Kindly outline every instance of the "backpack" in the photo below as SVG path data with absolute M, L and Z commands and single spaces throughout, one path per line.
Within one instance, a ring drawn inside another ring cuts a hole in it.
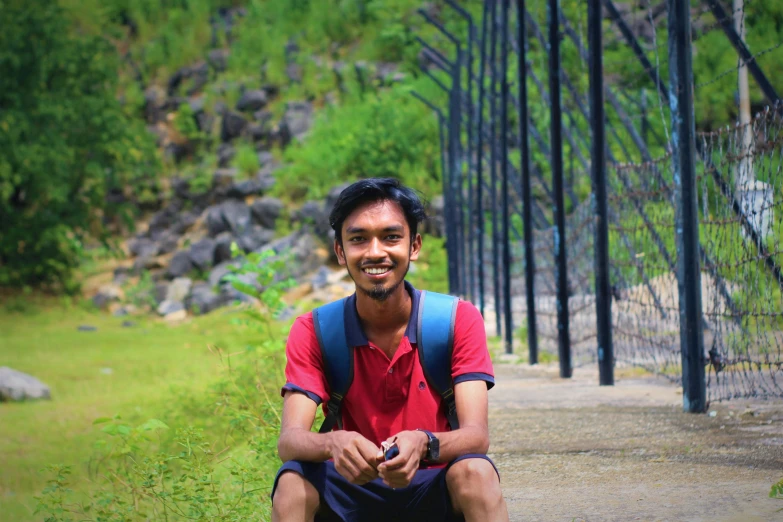
M 425 376 L 429 384 L 442 398 L 447 419 L 452 430 L 459 428 L 451 371 L 455 317 L 459 298 L 434 292 L 422 291 L 419 300 L 417 328 L 417 349 Z M 313 321 L 324 364 L 326 378 L 331 390 L 330 398 L 327 404 L 327 415 L 318 433 L 324 433 L 332 430 L 335 424 L 342 429 L 341 412 L 343 400 L 353 381 L 353 347 L 348 345 L 345 329 L 345 309 L 348 303 L 348 297 L 316 308 L 313 312 Z

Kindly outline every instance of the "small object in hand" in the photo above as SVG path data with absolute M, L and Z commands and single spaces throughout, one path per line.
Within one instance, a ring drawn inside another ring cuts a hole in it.
M 380 445 L 384 455 L 384 459 L 387 461 L 390 460 L 399 455 L 399 449 L 396 442 L 396 438 L 391 442 L 384 442 Z

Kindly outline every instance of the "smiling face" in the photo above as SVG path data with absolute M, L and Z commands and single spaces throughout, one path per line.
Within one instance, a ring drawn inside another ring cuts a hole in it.
M 342 226 L 342 242 L 335 240 L 335 250 L 340 264 L 346 267 L 358 290 L 375 300 L 384 301 L 398 289 L 404 280 L 411 262 L 417 260 L 421 245 L 421 237 L 418 233 L 411 242 L 411 232 L 402 209 L 396 202 L 386 200 L 366 203 L 360 206 L 345 219 Z

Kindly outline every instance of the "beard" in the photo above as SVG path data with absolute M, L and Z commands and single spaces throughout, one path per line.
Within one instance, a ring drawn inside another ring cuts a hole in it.
M 407 274 L 410 268 L 410 261 L 408 260 L 403 274 L 398 280 L 391 283 L 387 288 L 382 283 L 373 285 L 369 288 L 362 287 L 356 280 L 351 270 L 349 268 L 348 272 L 355 284 L 357 289 L 375 301 L 382 302 L 386 300 L 402 285 Z M 394 263 L 390 271 L 394 271 L 399 264 Z M 362 269 L 359 266 L 358 270 L 362 273 Z

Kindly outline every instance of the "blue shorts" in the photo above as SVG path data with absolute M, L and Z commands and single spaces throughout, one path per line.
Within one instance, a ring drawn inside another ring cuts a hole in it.
M 444 468 L 422 469 L 417 471 L 410 485 L 405 488 L 393 490 L 384 484 L 382 479 L 378 478 L 362 486 L 351 484 L 335 470 L 334 463 L 330 461 L 319 463 L 292 461 L 286 462 L 277 473 L 272 491 L 273 497 L 280 475 L 288 470 L 298 473 L 314 486 L 319 493 L 322 509 L 315 518 L 316 522 L 338 521 L 349 522 L 381 522 L 402 520 L 413 522 L 451 522 L 464 521 L 464 516 L 454 513 L 449 496 L 446 481 L 446 473 L 450 466 L 459 461 L 471 458 L 481 458 L 490 462 L 497 469 L 490 458 L 481 454 L 469 454 L 460 457 L 451 462 Z

